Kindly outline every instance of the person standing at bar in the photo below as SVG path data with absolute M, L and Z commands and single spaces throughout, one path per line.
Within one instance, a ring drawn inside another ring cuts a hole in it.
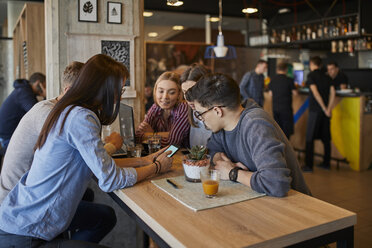
M 267 67 L 268 67 L 267 61 L 263 60 L 259 60 L 256 65 L 255 69 L 252 71 L 245 73 L 240 83 L 240 90 L 243 102 L 244 102 L 248 99 L 246 98 L 252 98 L 259 106 L 263 107 L 264 101 L 264 97 L 263 93 L 264 87 L 264 78 L 263 74 L 267 71 Z
M 306 136 L 306 157 L 305 166 L 303 167 L 303 171 L 308 172 L 313 172 L 314 142 L 315 139 L 321 139 L 324 146 L 324 153 L 323 162 L 319 166 L 319 167 L 330 170 L 330 165 L 331 145 L 330 122 L 331 114 L 335 98 L 335 89 L 331 82 L 330 78 L 320 70 L 321 65 L 321 61 L 320 57 L 316 56 L 310 59 L 310 72 L 307 78 L 307 82 L 306 83 L 310 90 L 309 93 L 309 111 Z
M 337 62 L 329 62 L 327 65 L 327 71 L 332 80 L 332 84 L 333 84 L 336 90 L 340 90 L 347 89 L 348 81 L 348 77 L 340 70 L 338 65 Z
M 272 97 L 272 101 L 273 115 L 275 120 L 281 128 L 288 139 L 294 132 L 294 125 L 292 103 L 292 94 L 296 96 L 297 92 L 294 84 L 294 80 L 286 76 L 288 66 L 285 62 L 277 64 L 277 74 L 271 80 L 269 85 L 270 93 Z

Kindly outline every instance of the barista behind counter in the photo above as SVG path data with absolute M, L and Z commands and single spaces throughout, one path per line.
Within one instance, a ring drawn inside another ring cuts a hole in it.
M 338 90 L 342 90 L 347 89 L 348 85 L 348 78 L 339 68 L 337 62 L 332 61 L 327 64 L 327 71 L 332 80 L 332 85 L 334 85 L 335 89 Z

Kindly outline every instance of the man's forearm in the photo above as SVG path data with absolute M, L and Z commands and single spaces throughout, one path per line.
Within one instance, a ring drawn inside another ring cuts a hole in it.
M 250 183 L 253 172 L 244 170 L 239 170 L 238 173 L 237 181 L 240 183 L 241 183 L 247 186 L 251 187 L 251 184 Z
M 330 111 L 333 109 L 335 100 L 335 91 L 334 87 L 331 87 L 329 98 L 329 101 L 327 109 Z
M 114 159 L 115 162 L 118 167 L 138 167 L 146 165 L 151 163 L 151 161 L 149 161 L 144 157 L 140 157 L 142 158 L 124 158 Z

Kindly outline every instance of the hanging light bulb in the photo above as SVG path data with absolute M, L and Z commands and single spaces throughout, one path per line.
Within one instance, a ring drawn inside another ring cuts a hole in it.
M 225 57 L 228 50 L 229 49 L 225 46 L 224 45 L 224 37 L 222 33 L 222 0 L 219 0 L 219 22 L 218 27 L 219 33 L 217 37 L 217 46 L 213 48 L 214 51 L 216 55 L 216 57 Z
M 205 52 L 204 58 L 216 58 L 231 59 L 235 59 L 236 57 L 236 51 L 234 47 L 232 46 L 225 46 L 224 41 L 224 37 L 222 33 L 222 0 L 219 0 L 219 18 L 218 30 L 219 32 L 217 38 L 217 45 L 215 46 L 208 46 Z

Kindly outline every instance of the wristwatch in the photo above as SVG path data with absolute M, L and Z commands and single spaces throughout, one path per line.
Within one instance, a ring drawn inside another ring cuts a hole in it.
M 234 168 L 230 170 L 229 175 L 229 177 L 230 181 L 237 182 L 238 172 L 240 170 L 242 170 L 242 168 L 238 167 L 234 167 Z

